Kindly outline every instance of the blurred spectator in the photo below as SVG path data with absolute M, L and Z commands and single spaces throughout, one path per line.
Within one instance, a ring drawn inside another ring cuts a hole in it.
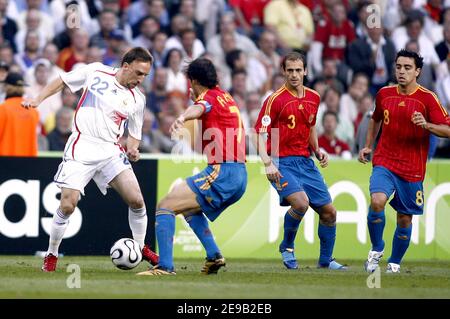
M 316 123 L 318 135 L 321 135 L 324 131 L 322 124 L 322 119 L 323 115 L 326 111 L 330 111 L 339 114 L 340 101 L 341 95 L 341 91 L 333 86 L 329 86 L 326 90 L 323 97 L 323 102 L 319 105 L 319 109 L 317 115 Z M 354 128 L 352 122 L 344 118 L 340 118 L 336 130 L 336 136 L 341 140 L 342 140 L 349 145 L 353 145 L 354 137 Z
M 0 61 L 2 61 L 4 62 L 11 67 L 15 62 L 14 59 L 14 53 L 12 47 L 8 44 L 5 43 L 0 45 Z
M 383 25 L 386 30 L 388 36 L 390 36 L 394 30 L 404 24 L 408 15 L 414 8 L 414 0 L 398 0 L 398 5 L 389 7 L 386 12 L 382 19 L 383 21 Z
M 360 150 L 365 147 L 366 141 L 366 137 L 370 120 L 372 118 L 373 110 L 369 110 L 364 114 L 360 123 L 358 127 L 357 132 L 355 136 L 355 141 L 353 149 L 353 154 L 358 155 Z M 372 154 L 368 155 L 369 160 Z M 374 145 L 373 149 L 375 149 L 376 145 Z
M 9 72 L 5 80 L 6 100 L 0 106 L 0 156 L 37 156 L 38 146 L 38 131 L 39 115 L 37 109 L 25 109 L 21 104 L 23 100 L 25 82 L 22 76 L 18 73 Z
M 440 61 L 444 61 L 447 57 L 450 52 L 450 22 L 446 24 L 445 23 L 443 31 L 444 39 L 444 40 L 436 45 L 435 49 L 440 59 Z M 448 11 L 450 14 L 450 7 Z
M 348 80 L 347 79 L 349 75 L 347 68 L 344 64 L 340 64 L 334 59 L 325 58 L 323 61 L 323 65 L 322 74 L 319 78 L 325 82 L 327 86 L 333 86 L 339 89 L 340 92 L 342 92 L 346 89 Z
M 266 69 L 261 62 L 255 58 L 246 56 L 246 54 L 242 50 L 236 49 L 228 53 L 225 58 L 227 65 L 232 72 L 238 69 L 242 69 L 246 71 L 247 76 L 246 83 L 246 87 L 247 91 L 259 91 L 264 88 L 265 83 L 268 79 Z
M 196 21 L 204 26 L 204 37 L 205 43 L 208 43 L 211 38 L 217 33 L 217 28 L 219 17 L 222 16 L 225 11 L 225 0 L 196 0 Z
M 187 105 L 187 98 L 185 93 L 178 90 L 174 90 L 172 91 L 168 91 L 167 96 L 166 102 L 162 104 L 161 114 L 169 114 L 174 116 L 177 117 L 182 114 L 185 110 Z
M 182 71 L 181 65 L 183 56 L 181 50 L 175 48 L 170 50 L 167 54 L 164 63 L 164 67 L 168 68 L 168 76 L 166 88 L 167 91 L 179 90 L 180 91 L 187 94 L 188 88 L 188 83 L 185 75 Z
M 81 27 L 92 32 L 94 32 L 98 29 L 96 21 L 92 19 L 86 2 L 90 2 L 91 1 L 73 0 L 52 0 L 49 4 L 51 15 L 55 25 L 55 34 L 57 34 L 64 31 L 66 27 L 68 20 L 76 21 L 77 18 L 80 26 Z
M 54 19 L 47 13 L 41 10 L 42 0 L 27 0 L 27 10 L 20 13 L 16 21 L 20 30 L 35 30 L 44 41 L 41 45 L 41 49 L 47 41 L 44 40 L 51 40 L 55 35 Z
M 48 61 L 49 70 L 48 79 L 48 83 L 59 77 L 59 74 L 64 71 L 56 65 L 58 57 L 58 50 L 55 44 L 48 42 L 44 47 L 42 54 L 42 58 Z M 39 59 L 34 62 L 32 67 L 27 70 L 26 77 L 28 81 L 30 86 L 33 86 L 35 82 L 35 68 L 37 64 L 41 59 Z
M 15 51 L 17 50 L 15 42 L 15 36 L 18 31 L 18 27 L 14 19 L 11 19 L 11 18 L 7 16 L 7 9 L 9 2 L 9 0 L 0 0 L 0 18 L 1 28 L 0 30 L 4 40 L 6 40 L 8 43 L 13 49 Z
M 270 31 L 266 30 L 261 33 L 258 43 L 259 47 L 259 51 L 257 57 L 259 61 L 263 64 L 266 69 L 266 72 L 269 79 L 271 79 L 274 74 L 280 72 L 280 68 L 281 56 L 277 52 L 277 46 L 276 35 Z M 269 87 L 266 87 L 265 90 L 269 89 Z M 266 81 L 267 84 L 271 82 Z
M 40 50 L 39 37 L 36 31 L 30 30 L 26 35 L 24 41 L 25 41 L 24 50 L 19 52 L 15 56 L 15 61 L 21 68 L 23 73 L 27 72 L 28 69 L 31 68 L 35 60 L 37 60 L 40 56 Z
M 72 92 L 69 88 L 69 87 L 66 86 L 62 89 L 61 94 L 61 98 L 63 107 L 66 107 L 75 110 L 77 106 L 78 102 L 79 99 L 81 94 L 73 93 Z
M 164 58 L 165 48 L 167 40 L 167 34 L 161 31 L 160 31 L 155 34 L 155 35 L 152 40 L 153 45 L 150 51 L 153 55 L 154 61 L 153 67 L 156 68 L 163 67 L 164 62 Z
M 103 49 L 106 49 L 108 45 L 108 41 L 110 38 L 114 30 L 118 29 L 118 18 L 115 13 L 111 10 L 103 10 L 100 14 L 98 18 L 100 29 L 98 33 L 93 35 L 90 39 L 90 45 L 99 47 Z
M 358 101 L 357 108 L 357 113 L 356 117 L 353 122 L 354 127 L 355 131 L 354 133 L 356 134 L 365 114 L 370 110 L 373 109 L 374 103 L 373 96 L 369 93 L 365 93 L 362 98 Z
M 153 49 L 152 48 L 152 40 L 155 35 L 160 29 L 158 21 L 154 17 L 150 16 L 145 16 L 139 23 L 139 35 L 133 39 L 133 46 L 143 47 L 149 50 Z
M 351 43 L 346 53 L 346 61 L 355 74 L 360 72 L 366 74 L 370 80 L 371 84 L 371 88 L 370 90 L 373 95 L 382 87 L 386 85 L 391 81 L 394 81 L 394 65 L 396 53 L 395 47 L 391 40 L 383 36 L 383 28 L 372 27 L 367 29 L 367 37 L 358 39 Z
M 340 62 L 344 60 L 346 45 L 354 40 L 356 36 L 353 23 L 346 18 L 346 10 L 342 3 L 337 2 L 333 6 L 333 15 L 330 21 L 326 20 L 320 21 L 315 33 L 311 48 L 312 64 L 315 73 L 319 74 L 322 72 L 321 63 L 322 59 L 325 58 L 334 59 Z
M 367 36 L 366 27 L 367 22 L 372 11 L 366 9 L 375 2 L 371 0 L 358 0 L 354 8 L 355 9 L 350 10 L 349 15 L 349 19 L 353 22 L 355 29 L 356 36 L 359 38 Z
M 212 37 L 207 43 L 206 49 L 210 53 L 219 61 L 225 61 L 224 57 L 225 55 L 224 49 L 222 48 L 221 41 L 222 35 L 226 33 L 230 33 L 234 36 L 235 48 L 240 49 L 246 53 L 251 56 L 257 54 L 258 50 L 255 44 L 247 36 L 240 34 L 236 31 L 236 27 L 234 18 L 234 14 L 231 12 L 227 12 L 221 17 L 220 22 L 220 33 Z
M 323 133 L 318 139 L 318 143 L 320 148 L 324 149 L 329 155 L 336 156 L 346 159 L 351 159 L 351 154 L 349 146 L 345 142 L 341 140 L 336 137 L 336 130 L 339 120 L 337 113 L 330 111 L 326 111 L 323 115 L 322 119 Z
M 124 48 L 128 46 L 124 33 L 121 29 L 117 29 L 112 31 L 108 40 L 107 41 L 107 47 L 106 51 L 103 56 L 103 63 L 110 66 L 115 67 L 119 67 L 122 56 L 123 56 Z
M 368 93 L 369 82 L 368 77 L 363 73 L 355 73 L 352 78 L 352 82 L 347 93 L 344 93 L 341 98 L 340 105 L 340 109 L 339 118 L 345 118 L 351 122 L 353 122 L 356 120 L 358 113 L 358 104 L 363 96 Z
M 285 50 L 293 49 L 308 50 L 311 42 L 314 30 L 314 25 L 312 16 L 310 10 L 305 6 L 296 0 L 275 0 L 267 4 L 264 9 L 264 19 L 266 27 L 277 35 L 278 45 Z
M 168 76 L 168 72 L 166 68 L 158 67 L 154 73 L 154 79 L 152 88 L 150 92 L 148 93 L 146 101 L 147 103 L 147 108 L 152 111 L 153 114 L 158 118 L 161 111 L 162 104 L 166 102 L 167 98 L 167 89 L 166 91 Z
M 74 29 L 71 33 L 71 46 L 62 50 L 59 55 L 58 60 L 58 66 L 67 72 L 71 71 L 73 66 L 78 63 L 82 62 L 85 63 L 89 45 L 89 36 L 86 30 L 80 29 Z
M 4 103 L 2 102 L 4 101 L 6 96 L 5 87 L 4 81 L 8 74 L 9 70 L 9 65 L 5 62 L 0 60 L 0 103 Z
M 70 108 L 66 107 L 62 107 L 57 111 L 56 116 L 56 125 L 54 129 L 47 135 L 47 139 L 49 144 L 49 151 L 63 151 L 66 143 L 68 139 L 71 134 L 72 128 L 72 123 L 74 114 L 74 110 Z
M 161 151 L 156 147 L 155 143 L 155 138 L 153 129 L 155 120 L 155 117 L 152 112 L 145 108 L 144 112 L 142 132 L 142 138 L 140 144 L 139 149 L 141 153 L 157 153 Z
M 166 9 L 164 1 L 160 0 L 137 0 L 128 7 L 127 15 L 129 24 L 133 26 L 139 22 L 142 18 L 148 15 L 152 16 L 157 19 L 157 20 L 160 25 L 161 29 L 165 29 L 169 27 L 170 21 L 167 9 Z
M 35 63 L 32 84 L 25 89 L 25 94 L 29 97 L 35 98 L 49 82 L 49 74 L 51 67 L 51 65 L 49 61 L 45 59 L 38 59 Z M 55 127 L 54 114 L 61 108 L 62 104 L 61 96 L 61 92 L 59 92 L 46 99 L 40 104 L 39 108 L 40 120 L 41 124 L 45 127 L 45 132 L 50 132 Z
M 185 66 L 192 61 L 196 59 L 205 53 L 205 48 L 200 40 L 196 38 L 195 30 L 191 28 L 187 28 L 180 32 L 180 39 L 182 47 L 181 48 L 184 54 L 183 65 Z
M 251 38 L 255 39 L 259 38 L 260 34 L 264 29 L 264 9 L 266 5 L 271 1 L 269 0 L 229 0 L 229 4 L 234 12 L 238 24 L 238 28 L 241 32 L 245 34 Z
M 423 31 L 424 27 L 424 15 L 421 11 L 417 10 L 411 10 L 408 15 L 405 21 L 405 26 L 399 27 L 395 29 L 392 35 L 392 40 L 396 47 L 397 51 L 398 51 L 405 47 L 407 42 L 410 40 L 414 40 L 418 41 L 420 49 L 420 55 L 424 58 L 424 62 L 429 63 L 434 69 L 439 63 L 439 58 L 434 47 L 433 43 L 426 35 Z
M 204 33 L 204 29 L 203 25 L 198 22 L 196 18 L 196 1 L 192 0 L 182 0 L 180 1 L 179 12 L 180 14 L 186 17 L 193 26 L 194 30 L 195 30 L 196 36 L 202 43 L 205 43 Z
M 450 111 L 450 53 L 449 53 L 446 60 L 447 70 L 446 75 L 439 79 L 436 86 L 436 92 L 442 105 L 449 111 Z
M 233 97 L 239 109 L 244 109 L 245 107 L 245 103 L 247 96 L 247 91 L 246 87 L 247 79 L 247 74 L 245 70 L 243 69 L 237 69 L 232 72 L 231 77 L 231 84 L 232 84 L 230 89 L 229 92 Z
M 102 49 L 96 46 L 90 46 L 87 51 L 85 64 L 88 64 L 96 62 L 100 62 L 103 63 L 103 57 L 105 50 Z

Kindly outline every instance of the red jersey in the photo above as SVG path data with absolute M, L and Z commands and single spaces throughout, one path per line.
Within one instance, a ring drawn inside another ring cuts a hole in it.
M 336 138 L 332 139 L 334 140 L 330 140 L 324 135 L 323 135 L 318 138 L 318 141 L 319 147 L 323 148 L 328 154 L 332 155 L 336 155 L 340 156 L 344 151 L 350 151 L 349 145 L 344 142 Z
M 412 93 L 408 95 L 399 94 L 398 85 L 383 87 L 377 94 L 376 99 L 376 107 L 372 117 L 377 122 L 382 120 L 381 136 L 374 153 L 373 162 L 373 166 L 380 165 L 388 169 L 398 175 L 405 180 L 412 182 L 423 181 L 425 174 L 427 157 L 429 145 L 429 131 L 422 128 L 412 123 L 411 118 L 414 111 L 421 112 L 427 121 L 436 124 L 445 124 L 450 125 L 450 119 L 446 111 L 440 104 L 438 99 L 434 93 L 420 86 Z
M 196 104 L 200 105 L 204 108 L 204 112 L 200 119 L 200 123 L 202 135 L 202 153 L 207 155 L 208 164 L 214 164 L 226 162 L 238 162 L 245 163 L 246 158 L 245 151 L 245 133 L 239 109 L 236 103 L 230 94 L 222 90 L 218 86 L 208 90 L 202 94 L 197 98 Z
M 331 20 L 324 20 L 320 22 L 315 33 L 315 41 L 323 42 L 323 53 L 322 58 L 328 58 L 337 59 L 341 61 L 344 60 L 346 45 L 347 47 L 347 43 L 351 43 L 356 37 L 354 27 L 352 22 L 346 19 L 340 26 L 336 26 Z
M 257 133 L 268 133 L 267 150 L 269 155 L 281 157 L 290 156 L 304 156 L 309 157 L 311 154 L 309 147 L 310 128 L 316 124 L 316 118 L 318 109 L 320 102 L 320 97 L 318 93 L 311 89 L 304 87 L 304 93 L 303 97 L 298 97 L 293 93 L 284 85 L 265 100 L 256 123 L 255 128 Z

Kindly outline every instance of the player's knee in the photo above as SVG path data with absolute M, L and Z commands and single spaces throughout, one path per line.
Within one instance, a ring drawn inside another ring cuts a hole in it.
M 337 212 L 334 206 L 332 205 L 328 205 L 321 211 L 320 215 L 320 219 L 323 224 L 329 225 L 331 226 L 335 224 L 336 222 L 336 218 Z
M 380 196 L 372 196 L 371 201 L 371 206 L 372 210 L 376 212 L 380 212 L 384 210 L 386 204 L 386 200 L 384 197 Z
M 138 196 L 131 199 L 130 200 L 128 204 L 132 209 L 139 209 L 145 206 L 145 203 L 142 197 L 140 196 Z
M 60 208 L 62 212 L 66 215 L 71 215 L 74 211 L 76 207 L 77 206 L 73 203 L 69 201 L 62 201 L 60 205 Z

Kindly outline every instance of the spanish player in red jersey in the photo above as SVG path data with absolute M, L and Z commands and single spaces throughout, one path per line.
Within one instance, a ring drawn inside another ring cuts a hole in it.
M 294 242 L 300 223 L 310 205 L 320 215 L 318 233 L 320 240 L 320 255 L 317 267 L 344 270 L 344 266 L 335 261 L 332 257 L 336 234 L 336 210 L 333 205 L 330 194 L 322 176 L 310 156 L 312 150 L 323 168 L 328 165 L 328 156 L 319 150 L 315 125 L 317 112 L 320 102 L 319 94 L 303 85 L 303 79 L 306 74 L 306 60 L 303 54 L 296 52 L 291 52 L 282 59 L 282 66 L 286 80 L 285 85 L 268 97 L 264 102 L 255 126 L 258 139 L 258 146 L 259 154 L 264 164 L 267 177 L 280 196 L 280 205 L 290 207 L 284 217 L 284 236 L 279 248 L 284 265 L 289 269 L 298 269 L 298 263 L 294 254 Z
M 216 70 L 210 60 L 203 58 L 199 58 L 190 63 L 187 68 L 186 73 L 191 85 L 191 96 L 195 103 L 176 119 L 171 128 L 172 133 L 176 134 L 183 128 L 185 121 L 196 119 L 201 120 L 202 140 L 202 150 L 208 160 L 208 165 L 203 171 L 196 175 L 188 178 L 182 183 L 173 188 L 171 192 L 158 203 L 156 211 L 156 233 L 159 250 L 159 264 L 152 269 L 138 274 L 141 275 L 163 275 L 176 274 L 173 262 L 173 239 L 175 231 L 175 215 L 182 214 L 206 250 L 206 261 L 201 273 L 208 274 L 216 274 L 221 267 L 225 266 L 225 261 L 219 249 L 209 228 L 207 218 L 212 222 L 228 207 L 240 199 L 245 191 L 247 183 L 247 174 L 245 164 L 245 134 L 240 115 L 239 109 L 230 94 L 219 88 Z
M 397 85 L 383 87 L 377 94 L 375 110 L 369 123 L 365 147 L 359 152 L 359 162 L 368 163 L 366 156 L 372 152 L 372 145 L 381 127 L 381 134 L 373 156 L 373 169 L 370 181 L 371 202 L 368 215 L 368 227 L 372 245 L 365 266 L 367 272 L 374 272 L 378 267 L 379 262 L 384 253 L 383 233 L 385 224 L 385 206 L 391 195 L 396 192 L 389 204 L 397 211 L 397 227 L 393 236 L 392 253 L 389 259 L 386 272 L 391 273 L 400 273 L 400 263 L 409 245 L 412 229 L 412 216 L 423 214 L 424 197 L 423 190 L 423 182 L 425 173 L 430 133 L 443 137 L 448 135 L 450 122 L 450 118 L 434 93 L 424 88 L 417 83 L 423 64 L 423 59 L 416 53 L 405 50 L 397 52 L 396 61 L 396 73 Z

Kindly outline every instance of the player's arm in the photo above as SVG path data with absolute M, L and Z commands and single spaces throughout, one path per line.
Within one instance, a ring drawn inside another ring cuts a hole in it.
M 267 141 L 267 133 L 260 133 L 256 134 L 251 134 L 253 143 L 256 147 L 259 155 L 265 167 L 265 172 L 268 180 L 272 182 L 279 183 L 282 176 L 277 167 L 273 162 L 271 158 L 268 154 L 266 145 Z
M 177 131 L 184 127 L 184 123 L 187 121 L 200 118 L 203 114 L 205 110 L 204 106 L 200 104 L 195 104 L 193 105 L 188 107 L 183 114 L 182 114 L 175 120 L 170 129 L 171 134 L 178 132 Z
M 320 167 L 324 168 L 328 166 L 328 158 L 329 160 L 328 154 L 321 152 L 318 142 L 318 138 L 316 129 L 315 125 L 310 128 L 309 145 L 314 154 L 319 161 Z
M 127 145 L 127 155 L 129 160 L 133 162 L 135 162 L 139 160 L 140 158 L 140 154 L 138 149 L 141 141 L 135 138 L 129 134 L 127 138 L 126 147 Z
M 428 123 L 422 113 L 418 112 L 414 112 L 411 118 L 411 120 L 414 124 L 419 126 L 431 132 L 431 133 L 440 137 L 446 137 L 450 138 L 450 126 L 445 124 L 436 124 L 429 122 Z
M 374 142 L 379 131 L 381 126 L 381 119 L 380 121 L 376 121 L 372 118 L 369 122 L 367 131 L 365 147 L 360 150 L 358 160 L 362 163 L 366 164 L 366 163 L 370 161 L 365 157 L 368 155 L 372 152 Z
M 58 78 L 51 82 L 47 85 L 44 88 L 36 98 L 29 99 L 25 99 L 22 103 L 22 106 L 26 108 L 31 108 L 29 107 L 35 108 L 39 106 L 39 104 L 47 98 L 57 93 L 63 89 L 65 85 L 65 84 L 61 78 L 62 77 L 58 77 Z

